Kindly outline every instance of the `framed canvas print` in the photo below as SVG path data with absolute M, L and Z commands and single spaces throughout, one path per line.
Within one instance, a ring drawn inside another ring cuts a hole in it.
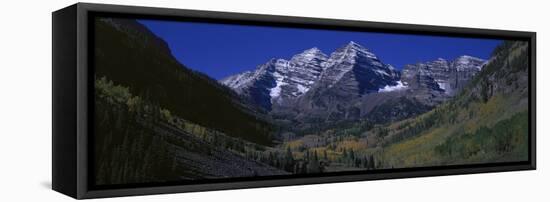
M 93 4 L 79 3 L 53 13 L 53 189 L 75 198 L 88 198 L 306 184 L 535 169 L 535 32 L 525 32 L 340 20 Z

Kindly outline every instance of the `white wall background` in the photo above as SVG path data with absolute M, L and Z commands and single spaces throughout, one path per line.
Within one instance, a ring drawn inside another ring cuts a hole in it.
M 253 201 L 370 201 L 528 201 L 550 201 L 549 189 L 550 185 L 549 157 L 550 147 L 547 136 L 550 126 L 547 117 L 550 113 L 550 84 L 547 79 L 550 72 L 548 59 L 550 44 L 549 7 L 544 0 L 507 0 L 493 1 L 471 0 L 450 1 L 428 0 L 398 1 L 394 0 L 358 1 L 349 0 L 317 1 L 295 0 L 218 0 L 164 0 L 116 1 L 91 1 L 89 2 L 148 6 L 255 13 L 407 23 L 534 31 L 538 34 L 537 118 L 538 122 L 538 171 L 533 171 L 392 180 L 254 189 L 117 198 L 106 201 L 236 201 L 240 202 Z M 32 1 L 23 0 L 1 1 L 0 24 L 0 201 L 70 201 L 67 197 L 50 190 L 51 182 L 51 12 L 74 3 L 68 0 Z

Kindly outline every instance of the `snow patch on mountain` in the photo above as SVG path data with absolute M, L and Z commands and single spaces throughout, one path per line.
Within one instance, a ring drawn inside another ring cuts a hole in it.
M 384 87 L 379 89 L 378 92 L 387 92 L 400 91 L 405 90 L 409 87 L 401 81 L 397 81 L 397 84 L 392 86 L 388 85 L 387 85 Z
M 277 97 L 280 95 L 281 91 L 281 87 L 285 85 L 287 85 L 287 83 L 283 82 L 284 78 L 284 76 L 277 72 L 274 72 L 273 75 L 275 77 L 275 81 L 276 83 L 275 87 L 271 88 L 270 91 L 270 96 L 273 98 Z
M 297 87 L 298 91 L 302 94 L 304 94 L 310 89 L 306 87 L 305 87 L 302 85 L 298 84 Z
M 486 61 L 482 59 L 476 57 L 465 55 L 458 57 L 454 62 L 455 67 L 457 71 L 463 71 L 470 68 L 477 68 L 478 72 L 483 66 L 483 65 Z
M 446 90 L 450 87 L 448 87 L 448 83 L 441 82 L 437 82 L 437 84 L 438 84 L 440 89 L 445 90 Z

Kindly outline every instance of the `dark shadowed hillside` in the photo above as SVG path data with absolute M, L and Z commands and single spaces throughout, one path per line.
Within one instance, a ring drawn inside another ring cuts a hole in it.
M 242 138 L 260 144 L 271 144 L 270 132 L 270 125 L 256 117 L 254 111 L 240 103 L 239 99 L 232 91 L 206 76 L 185 67 L 173 58 L 166 44 L 154 35 L 143 26 L 134 20 L 116 19 L 102 19 L 96 21 L 95 34 L 95 69 L 97 78 L 105 77 L 117 84 L 130 87 L 130 92 L 135 95 L 168 109 L 174 114 L 189 121 L 224 132 L 229 135 Z
M 134 183 L 178 181 L 183 179 L 187 180 L 220 178 L 229 176 L 234 177 L 246 177 L 264 175 L 283 175 L 288 173 L 271 166 L 247 157 L 246 153 L 264 151 L 263 146 L 247 142 L 239 138 L 230 137 L 223 133 L 182 119 L 170 113 L 170 111 L 140 97 L 131 94 L 128 87 L 117 85 L 103 77 L 95 80 L 95 148 L 94 157 L 95 181 L 97 185 Z

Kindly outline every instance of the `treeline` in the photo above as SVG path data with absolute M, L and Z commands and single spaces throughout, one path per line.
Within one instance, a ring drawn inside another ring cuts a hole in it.
M 342 152 L 342 156 L 339 158 L 337 158 L 337 162 L 342 163 L 350 167 L 363 168 L 369 170 L 371 170 L 377 168 L 376 166 L 381 164 L 381 162 L 377 162 L 375 159 L 374 155 L 360 154 L 357 153 L 352 149 L 348 151 L 348 150 L 344 148 Z M 380 161 L 379 159 L 376 160 Z
M 279 123 L 280 130 L 282 129 L 283 131 L 288 130 L 295 134 L 296 136 L 301 137 L 306 135 L 326 133 L 328 132 L 337 135 L 348 135 L 360 136 L 362 132 L 370 130 L 374 127 L 374 123 L 371 121 L 366 119 L 349 121 L 342 121 L 330 122 L 328 123 L 323 120 L 312 120 L 305 126 L 297 128 L 295 123 Z
M 348 150 L 344 149 L 342 153 L 338 155 L 332 155 L 331 157 L 327 154 L 327 150 L 309 149 L 302 152 L 293 152 L 289 147 L 285 151 L 277 150 L 273 150 L 262 152 L 251 152 L 247 153 L 247 158 L 258 161 L 295 174 L 320 173 L 327 172 L 327 168 L 333 164 L 336 166 L 369 170 L 376 169 L 378 165 L 382 165 L 380 159 L 375 159 L 374 155 L 363 154 L 357 153 L 352 150 Z

